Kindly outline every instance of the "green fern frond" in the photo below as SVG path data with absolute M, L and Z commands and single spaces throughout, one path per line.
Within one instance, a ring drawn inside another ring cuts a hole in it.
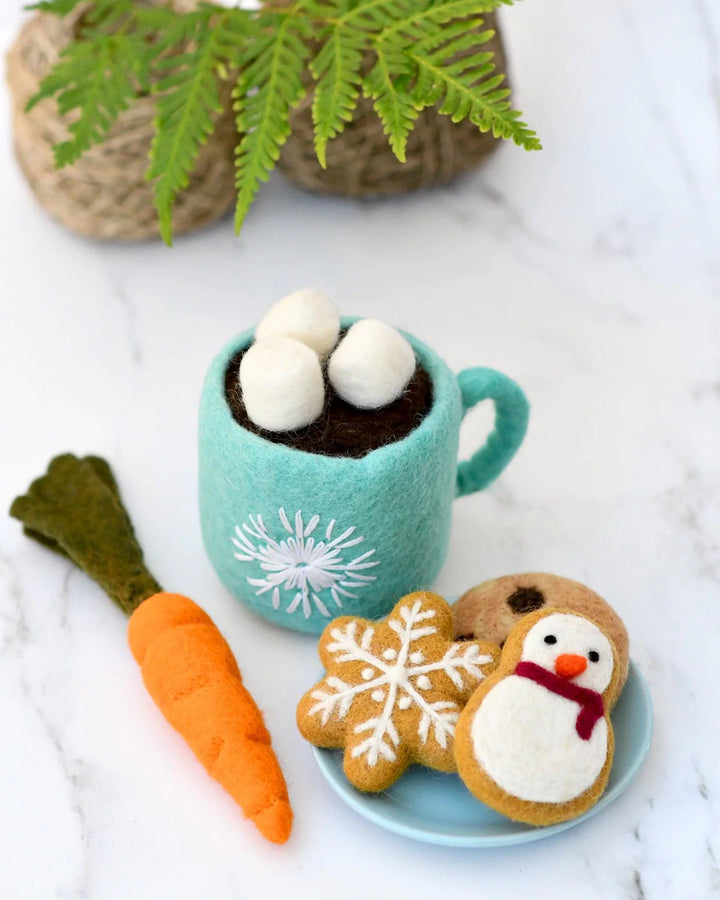
M 78 112 L 79 116 L 69 126 L 71 138 L 54 146 L 55 165 L 60 168 L 75 162 L 92 146 L 102 142 L 120 113 L 125 110 L 136 96 L 141 70 L 140 60 L 141 56 L 137 35 L 118 33 L 107 35 L 96 35 L 92 41 L 79 41 L 69 45 L 62 54 L 57 64 L 42 81 L 38 91 L 27 104 L 28 111 L 42 100 L 56 96 L 60 115 Z
M 167 47 L 169 43 L 168 36 L 179 37 L 187 27 L 186 23 L 196 14 L 192 12 L 178 13 L 170 6 L 157 5 L 149 6 L 135 4 L 134 15 L 137 24 L 138 30 L 145 34 L 155 53 L 159 51 L 161 47 Z
M 154 137 L 150 152 L 150 166 L 146 177 L 154 182 L 155 204 L 158 212 L 161 234 L 168 245 L 172 244 L 172 211 L 176 195 L 187 187 L 200 150 L 214 131 L 217 116 L 223 111 L 219 88 L 218 69 L 228 62 L 232 52 L 227 40 L 230 25 L 248 16 L 242 10 L 228 10 L 218 15 L 211 7 L 201 7 L 198 11 L 176 18 L 171 27 L 164 32 L 156 49 L 161 52 L 170 47 L 183 47 L 184 51 L 161 58 L 156 67 L 159 77 L 153 90 L 158 95 Z
M 290 110 L 300 102 L 306 91 L 302 78 L 304 64 L 309 52 L 297 23 L 292 17 L 266 14 L 259 18 L 260 27 L 253 45 L 241 58 L 241 74 L 234 94 L 238 131 L 242 135 L 236 154 L 236 184 L 238 193 L 235 222 L 238 233 L 261 182 L 267 181 L 290 131 L 288 119 Z
M 362 0 L 351 4 L 338 21 L 338 25 L 350 26 L 366 32 L 378 32 L 391 21 L 403 15 L 407 8 L 408 0 Z
M 309 4 L 308 14 L 325 18 L 328 23 L 319 36 L 323 44 L 310 66 L 311 73 L 318 83 L 315 87 L 312 109 L 315 137 L 315 149 L 320 164 L 326 168 L 326 144 L 341 133 L 352 118 L 361 92 L 373 98 L 387 135 L 392 137 L 393 149 L 403 155 L 406 136 L 404 127 L 395 130 L 395 122 L 406 123 L 407 117 L 403 111 L 400 95 L 394 89 L 392 76 L 401 74 L 404 67 L 399 65 L 399 56 L 389 46 L 368 77 L 363 78 L 361 69 L 372 39 L 388 20 L 400 15 L 412 0 L 331 0 L 329 4 Z
M 438 112 L 450 116 L 455 123 L 467 118 L 483 132 L 492 131 L 494 136 L 509 139 L 528 150 L 540 149 L 541 145 L 536 133 L 520 120 L 520 113 L 512 108 L 507 99 L 510 93 L 509 89 L 498 87 L 504 79 L 503 74 L 494 74 L 492 54 L 478 51 L 477 47 L 490 40 L 494 32 L 468 33 L 466 23 L 460 22 L 443 28 L 443 30 L 410 47 L 407 52 L 417 71 L 417 80 L 412 93 L 415 104 L 420 108 L 438 105 Z
M 406 55 L 389 44 L 378 43 L 376 49 L 377 61 L 362 83 L 365 95 L 372 99 L 374 108 L 382 122 L 384 132 L 395 155 L 400 162 L 405 162 L 407 139 L 420 112 L 407 91 L 407 85 L 410 75 L 410 67 Z
M 315 128 L 315 150 L 322 168 L 326 168 L 326 150 L 328 141 L 338 136 L 352 118 L 361 92 L 362 78 L 360 70 L 362 64 L 365 40 L 362 33 L 346 26 L 340 25 L 329 30 L 326 41 L 310 66 L 313 77 L 317 80 L 313 98 L 312 115 Z
M 61 16 L 65 16 L 74 10 L 83 0 L 41 0 L 41 2 L 32 3 L 23 7 L 28 10 L 32 10 Z
M 134 18 L 138 5 L 136 0 L 93 0 L 92 4 L 84 15 L 86 25 L 96 27 L 101 24 L 106 27 L 116 28 L 118 21 L 128 23 Z
M 513 0 L 426 0 L 418 5 L 411 8 L 406 15 L 396 17 L 387 24 L 380 33 L 379 38 L 384 41 L 399 39 L 405 41 L 404 47 L 408 46 L 407 42 L 421 39 L 437 31 L 437 27 L 454 21 L 475 18 L 492 11 L 504 4 L 513 2 Z
M 40 86 L 27 108 L 48 97 L 56 97 L 61 114 L 71 114 L 70 139 L 54 147 L 57 166 L 74 162 L 87 148 L 103 140 L 117 117 L 136 96 L 152 91 L 157 104 L 148 175 L 153 184 L 163 238 L 170 243 L 173 206 L 179 192 L 187 186 L 201 148 L 211 135 L 224 101 L 220 85 L 240 74 L 232 96 L 240 137 L 236 152 L 237 228 L 240 228 L 261 183 L 267 180 L 290 133 L 289 114 L 313 83 L 312 115 L 316 153 L 322 166 L 326 166 L 327 145 L 351 122 L 361 94 L 371 99 L 394 154 L 404 162 L 408 138 L 422 109 L 435 106 L 454 121 L 468 120 L 497 137 L 509 138 L 527 149 L 540 149 L 540 142 L 511 106 L 502 75 L 495 72 L 492 54 L 484 49 L 493 32 L 482 29 L 482 16 L 513 0 L 287 0 L 287 5 L 248 11 L 205 2 L 189 13 L 177 13 L 170 4 L 146 5 L 138 0 L 41 0 L 33 8 L 61 16 L 77 10 L 79 3 L 87 4 L 78 23 L 78 35 Z
M 484 22 L 480 19 L 451 22 L 444 27 L 429 30 L 423 38 L 416 42 L 416 47 L 408 47 L 408 57 L 416 72 L 416 79 L 413 88 L 414 101 L 422 108 L 434 106 L 442 101 L 447 87 L 445 80 L 437 75 L 441 70 L 462 78 L 464 84 L 480 83 L 493 72 L 493 55 L 479 48 L 493 38 L 493 31 L 478 31 Z M 429 64 L 425 66 L 417 66 L 418 57 Z

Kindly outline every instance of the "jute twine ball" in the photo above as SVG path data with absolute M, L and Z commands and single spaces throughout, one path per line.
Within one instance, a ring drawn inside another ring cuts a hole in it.
M 25 24 L 8 56 L 7 76 L 12 96 L 14 140 L 17 159 L 34 193 L 49 213 L 63 225 L 85 236 L 104 239 L 145 239 L 159 235 L 157 214 L 153 206 L 152 185 L 145 180 L 153 129 L 154 103 L 150 97 L 140 98 L 119 116 L 105 142 L 92 148 L 75 164 L 58 170 L 53 165 L 52 146 L 68 137 L 69 117 L 60 117 L 55 100 L 44 100 L 28 114 L 24 107 L 73 35 L 87 7 L 81 6 L 64 19 L 54 15 L 36 14 Z M 234 202 L 233 152 L 237 137 L 229 102 L 228 112 L 219 118 L 215 133 L 202 149 L 188 188 L 178 196 L 173 216 L 173 228 L 176 235 L 203 227 L 223 215 Z M 197 0 L 176 0 L 176 8 L 183 10 L 191 9 Z
M 278 166 L 289 180 L 307 189 L 322 193 L 346 196 L 385 196 L 447 183 L 456 176 L 475 167 L 501 143 L 489 133 L 482 133 L 468 121 L 453 123 L 448 116 L 439 115 L 434 109 L 424 110 L 418 118 L 407 142 L 406 163 L 400 163 L 393 154 L 371 101 L 361 97 L 353 119 L 339 136 L 329 142 L 327 149 L 327 169 L 323 170 L 315 155 L 310 93 L 291 114 L 292 133 L 282 151 Z M 482 49 L 493 52 L 497 72 L 507 72 L 507 60 L 495 13 L 484 14 L 484 30 L 493 29 L 496 35 Z

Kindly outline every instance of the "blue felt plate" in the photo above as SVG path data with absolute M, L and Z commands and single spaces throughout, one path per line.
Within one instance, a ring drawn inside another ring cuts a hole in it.
M 368 794 L 357 791 L 347 780 L 342 770 L 342 751 L 313 748 L 321 771 L 337 794 L 351 807 L 367 819 L 393 832 L 418 840 L 441 845 L 461 847 L 490 847 L 522 843 L 550 836 L 575 825 L 600 811 L 624 791 L 637 773 L 649 749 L 653 722 L 652 704 L 647 686 L 637 667 L 631 661 L 628 680 L 611 716 L 616 743 L 614 760 L 607 789 L 599 801 L 584 814 L 574 819 L 547 827 L 536 827 L 514 822 L 489 808 L 471 795 L 457 775 L 444 774 L 420 767 L 412 767 L 386 791 L 380 794 Z

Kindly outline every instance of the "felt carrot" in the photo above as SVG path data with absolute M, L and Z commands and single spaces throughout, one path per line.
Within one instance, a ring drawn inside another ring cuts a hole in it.
M 244 685 L 230 647 L 206 613 L 186 596 L 164 592 L 146 567 L 128 515 L 121 502 L 117 485 L 108 463 L 97 457 L 78 458 L 68 454 L 53 459 L 45 475 L 33 483 L 26 495 L 16 498 L 9 513 L 23 523 L 26 535 L 67 556 L 92 577 L 129 616 L 128 640 L 148 691 L 168 721 L 181 734 L 211 776 L 225 788 L 268 840 L 283 844 L 289 837 L 293 818 L 284 778 L 260 711 Z

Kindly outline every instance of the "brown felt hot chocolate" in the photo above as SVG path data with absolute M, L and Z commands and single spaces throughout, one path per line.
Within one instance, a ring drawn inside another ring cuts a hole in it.
M 233 356 L 225 372 L 225 395 L 235 421 L 244 428 L 273 442 L 290 446 L 302 451 L 328 456 L 351 457 L 359 458 L 380 447 L 403 439 L 420 424 L 432 406 L 432 381 L 419 363 L 401 397 L 381 409 L 360 409 L 344 401 L 330 384 L 325 369 L 325 404 L 319 417 L 309 425 L 299 430 L 279 432 L 265 430 L 256 425 L 247 414 L 238 380 L 240 363 L 248 348 L 244 348 Z
M 528 404 L 519 386 L 495 370 L 475 366 L 456 375 L 434 351 L 411 335 L 394 334 L 367 319 L 343 321 L 348 334 L 335 344 L 328 338 L 323 352 L 315 352 L 305 341 L 329 330 L 309 326 L 331 318 L 316 315 L 314 306 L 305 317 L 286 315 L 281 332 L 258 339 L 256 328 L 237 336 L 216 357 L 204 381 L 199 420 L 199 496 L 204 544 L 221 581 L 249 608 L 276 624 L 317 635 L 338 612 L 371 620 L 386 615 L 398 598 L 434 580 L 444 560 L 449 540 L 452 500 L 482 490 L 500 473 L 520 445 L 527 424 Z M 457 462 L 460 426 L 467 411 L 486 399 L 495 404 L 495 425 L 491 437 L 466 460 Z M 347 344 L 355 327 L 356 343 Z

